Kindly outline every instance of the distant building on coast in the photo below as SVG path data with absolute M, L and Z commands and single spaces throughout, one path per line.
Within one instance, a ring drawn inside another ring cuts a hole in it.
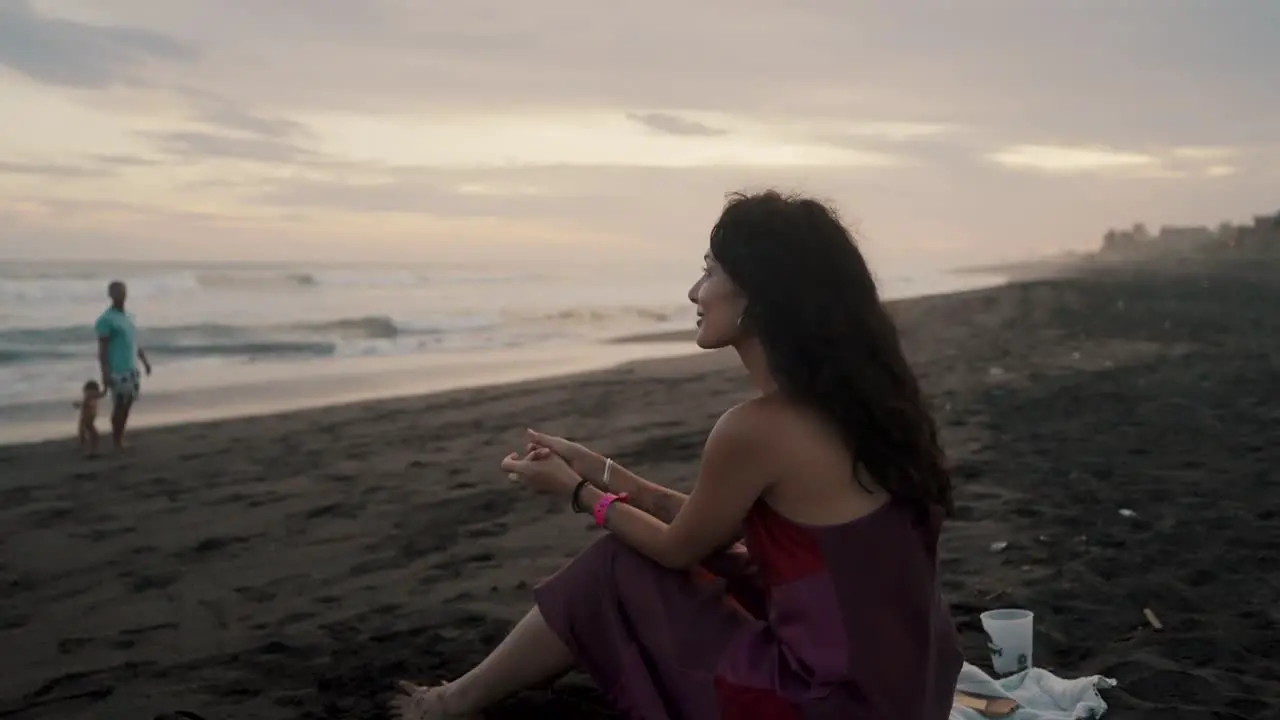
M 1280 211 L 1272 215 L 1263 215 L 1255 216 L 1252 225 L 1235 228 L 1236 232 L 1233 245 L 1247 252 L 1268 252 L 1280 254 Z
M 1280 212 L 1272 214 L 1255 216 L 1251 225 L 1234 225 L 1224 221 L 1215 230 L 1205 226 L 1163 226 L 1153 236 L 1141 222 L 1126 230 L 1107 230 L 1098 254 L 1102 258 L 1127 259 L 1165 258 L 1169 259 L 1214 256 L 1230 253 L 1254 255 L 1280 255 Z

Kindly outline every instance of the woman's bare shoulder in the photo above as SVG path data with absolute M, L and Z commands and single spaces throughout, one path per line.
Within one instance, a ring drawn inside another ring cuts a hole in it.
M 714 441 L 753 442 L 768 432 L 772 420 L 770 410 L 756 398 L 734 406 L 722 413 L 712 429 L 710 439 Z
M 839 436 L 829 424 L 810 408 L 775 394 L 751 399 L 732 407 L 721 416 L 713 430 L 713 435 L 720 434 L 730 436 L 742 443 L 750 444 L 758 454 L 788 453 L 798 445 L 807 446 L 827 444 L 840 445 Z
M 724 428 L 739 433 L 763 434 L 767 435 L 794 428 L 797 421 L 811 422 L 808 418 L 811 414 L 808 410 L 793 402 L 775 394 L 753 398 L 732 407 L 722 414 L 716 424 L 716 429 Z

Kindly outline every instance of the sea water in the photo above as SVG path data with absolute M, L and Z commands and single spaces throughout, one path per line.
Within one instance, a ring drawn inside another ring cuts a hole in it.
M 98 376 L 93 320 L 107 307 L 106 285 L 116 278 L 129 284 L 128 311 L 134 315 L 140 341 L 156 370 L 144 383 L 141 423 L 185 419 L 498 382 L 601 366 L 636 358 L 692 351 L 687 345 L 604 345 L 610 338 L 693 328 L 694 310 L 684 295 L 696 277 L 667 268 L 577 267 L 522 271 L 461 264 L 385 265 L 340 265 L 0 262 L 0 443 L 68 433 L 75 428 L 67 411 L 84 381 Z M 998 283 L 996 277 L 920 271 L 882 274 L 878 281 L 886 299 L 949 292 Z

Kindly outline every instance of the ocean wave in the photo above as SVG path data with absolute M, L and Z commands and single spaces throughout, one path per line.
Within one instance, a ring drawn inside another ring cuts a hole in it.
M 490 315 L 479 314 L 443 316 L 428 322 L 411 322 L 384 315 L 373 315 L 304 322 L 243 325 L 226 323 L 203 323 L 157 326 L 140 323 L 138 340 L 153 357 L 262 359 L 310 356 L 383 355 L 435 351 L 440 349 L 512 346 L 573 337 L 610 337 L 661 326 L 681 317 L 684 307 L 607 306 L 544 310 L 513 310 Z M 0 366 L 96 357 L 96 340 L 91 323 L 73 325 L 1 329 L 0 334 Z
M 210 288 L 249 289 L 272 290 L 284 288 L 308 288 L 320 286 L 320 281 L 314 274 L 307 272 L 252 273 L 236 272 L 196 272 L 194 276 L 194 284 L 199 287 Z
M 5 365 L 43 361 L 71 359 L 84 356 L 85 352 L 71 348 L 62 348 L 54 347 L 50 348 L 15 346 L 6 346 L 0 345 L 0 366 Z
M 148 347 L 148 351 L 163 356 L 186 358 L 215 357 L 274 357 L 313 356 L 318 357 L 336 355 L 339 344 L 332 342 L 282 341 L 264 341 L 220 344 L 213 343 L 207 344 L 168 345 Z
M 402 328 L 392 318 L 384 316 L 368 316 L 317 322 L 250 326 L 211 323 L 139 329 L 139 338 L 149 353 L 158 356 L 196 357 L 332 355 L 337 353 L 341 344 L 353 341 L 390 341 L 407 335 L 424 336 L 440 333 L 440 329 L 425 327 Z M 46 328 L 23 328 L 0 331 L 0 365 L 86 356 L 94 352 L 95 338 L 91 324 Z
M 652 306 L 624 305 L 614 306 L 570 308 L 547 312 L 529 312 L 518 310 L 511 310 L 503 314 L 504 318 L 512 322 L 553 323 L 575 326 L 593 325 L 634 321 L 658 323 L 667 322 L 687 316 L 692 320 L 694 313 L 693 306 L 688 304 L 667 306 Z
M 391 269 L 323 270 L 252 269 L 214 269 L 155 271 L 121 275 L 128 283 L 130 295 L 136 298 L 152 298 L 188 294 L 194 292 L 243 293 L 313 292 L 326 288 L 361 289 L 401 289 L 434 285 L 495 283 L 516 280 L 516 276 L 500 274 L 442 272 L 421 272 Z M 76 302 L 105 301 L 107 284 L 116 277 L 104 273 L 82 271 L 57 273 L 34 271 L 0 273 L 0 302 Z
M 147 338 L 149 344 L 186 340 L 223 340 L 249 336 L 256 337 L 295 334 L 320 334 L 343 338 L 385 339 L 395 337 L 405 332 L 389 316 L 365 316 L 313 322 L 254 325 L 238 325 L 211 323 L 140 328 L 139 332 Z M 94 339 L 92 323 L 48 328 L 24 328 L 0 330 L 0 343 L 46 343 L 55 344 Z M 429 329 L 417 329 L 412 332 L 430 332 Z

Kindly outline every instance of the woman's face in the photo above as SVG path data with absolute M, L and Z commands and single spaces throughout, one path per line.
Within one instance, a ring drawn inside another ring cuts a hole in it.
M 709 251 L 705 254 L 703 273 L 688 293 L 688 299 L 696 305 L 698 318 L 696 342 L 699 347 L 706 349 L 716 349 L 728 346 L 737 341 L 742 333 L 740 319 L 746 307 L 746 298 L 718 264 Z

